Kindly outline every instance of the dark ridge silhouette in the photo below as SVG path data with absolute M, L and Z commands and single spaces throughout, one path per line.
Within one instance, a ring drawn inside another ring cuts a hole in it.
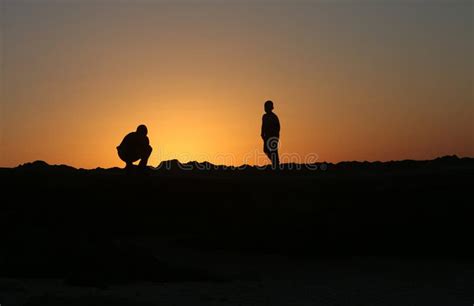
M 338 172 L 356 172 L 377 171 L 382 172 L 386 171 L 393 172 L 407 171 L 409 172 L 446 170 L 450 169 L 464 171 L 470 171 L 474 166 L 474 158 L 466 157 L 460 158 L 455 155 L 449 155 L 430 160 L 412 160 L 390 161 L 383 162 L 377 161 L 372 162 L 366 161 L 346 161 L 337 163 L 321 162 L 308 164 L 286 163 L 279 165 L 281 170 L 289 174 L 311 174 L 316 175 L 322 172 L 331 173 Z M 217 165 L 206 161 L 202 162 L 193 161 L 182 163 L 177 159 L 161 161 L 157 167 L 150 167 L 151 173 L 172 172 L 172 173 L 201 172 L 222 172 L 243 173 L 247 172 L 252 173 L 259 172 L 273 173 L 265 170 L 272 170 L 271 165 L 257 166 L 253 166 L 245 164 L 239 166 Z M 22 164 L 15 168 L 0 168 L 0 170 L 7 170 L 37 172 L 72 172 L 77 171 L 88 172 L 119 173 L 123 169 L 116 167 L 105 169 L 100 167 L 95 169 L 79 169 L 66 165 L 51 165 L 44 161 L 39 160 L 33 162 Z
M 282 171 L 273 171 L 271 166 L 263 167 L 245 166 L 233 167 L 196 162 L 181 163 L 177 160 L 164 161 L 144 174 L 131 175 L 119 168 L 86 170 L 38 161 L 0 170 L 0 177 L 3 183 L 0 230 L 3 250 L 0 254 L 0 277 L 19 278 L 59 278 L 72 285 L 103 287 L 113 284 L 143 281 L 158 282 L 183 281 L 223 281 L 231 279 L 259 279 L 259 273 L 228 274 L 207 271 L 199 262 L 187 261 L 183 264 L 173 264 L 162 256 L 162 251 L 175 248 L 209 253 L 232 252 L 241 254 L 277 254 L 292 257 L 323 260 L 338 258 L 350 259 L 356 256 L 368 256 L 380 258 L 413 258 L 434 259 L 474 263 L 473 226 L 472 183 L 474 179 L 474 158 L 445 156 L 433 160 L 419 161 L 411 160 L 380 162 L 357 161 L 334 163 L 317 163 L 309 165 L 281 164 Z
M 60 164 L 62 165 L 50 165 L 44 161 L 38 160 L 33 162 L 27 163 L 20 165 L 16 168 L 19 171 L 26 171 L 47 172 L 65 172 L 77 170 L 76 168 L 66 165 Z

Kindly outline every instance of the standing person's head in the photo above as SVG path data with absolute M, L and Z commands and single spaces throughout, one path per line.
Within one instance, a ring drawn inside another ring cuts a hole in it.
M 137 128 L 136 133 L 141 136 L 144 137 L 146 137 L 148 132 L 147 127 L 144 125 L 139 125 Z
M 266 113 L 268 113 L 272 112 L 273 108 L 274 110 L 273 102 L 270 100 L 269 100 L 265 102 L 264 107 Z

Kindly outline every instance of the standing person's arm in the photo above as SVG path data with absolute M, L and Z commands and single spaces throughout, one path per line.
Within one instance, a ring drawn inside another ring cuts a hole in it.
M 278 136 L 280 133 L 280 124 L 278 116 L 275 115 L 276 120 L 277 132 Z
M 265 139 L 265 114 L 262 118 L 261 134 L 261 138 L 264 139 Z

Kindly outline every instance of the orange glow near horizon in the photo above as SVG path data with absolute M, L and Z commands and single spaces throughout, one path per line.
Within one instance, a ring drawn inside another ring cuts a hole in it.
M 3 5 L 3 55 L 1 108 L 2 124 L 0 166 L 9 167 L 35 160 L 86 168 L 122 166 L 115 149 L 125 135 L 141 124 L 147 124 L 153 152 L 149 164 L 156 167 L 163 160 L 176 159 L 185 162 L 193 160 L 232 165 L 268 163 L 262 156 L 260 128 L 264 100 L 271 99 L 282 124 L 280 153 L 299 157 L 303 163 L 305 156 L 319 156 L 318 161 L 428 159 L 444 155 L 474 156 L 474 118 L 472 17 L 469 13 L 472 3 L 460 1 L 457 5 L 411 4 L 425 13 L 420 18 L 409 5 L 303 4 L 237 4 L 178 5 L 153 3 L 129 4 L 108 4 L 102 1 L 69 4 L 47 1 L 36 3 L 8 0 Z

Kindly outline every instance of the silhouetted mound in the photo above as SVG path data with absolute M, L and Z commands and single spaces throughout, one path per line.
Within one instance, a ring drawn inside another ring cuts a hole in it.
M 219 172 L 246 173 L 264 172 L 277 173 L 281 172 L 294 175 L 309 174 L 315 175 L 318 171 L 323 172 L 327 171 L 332 172 L 364 172 L 377 171 L 383 173 L 403 172 L 407 174 L 417 173 L 421 171 L 428 172 L 436 172 L 447 170 L 471 171 L 474 166 L 474 158 L 460 158 L 455 155 L 451 155 L 429 160 L 420 161 L 416 160 L 408 160 L 383 162 L 377 161 L 372 162 L 364 161 L 351 161 L 335 163 L 322 162 L 309 164 L 287 163 L 282 163 L 278 169 L 272 169 L 271 165 L 259 166 L 243 165 L 237 166 L 217 165 L 207 162 L 201 162 L 193 161 L 182 163 L 176 159 L 163 161 L 156 167 L 149 167 L 153 174 L 167 173 L 186 174 L 186 172 L 202 173 L 209 172 Z M 69 172 L 78 171 L 91 173 L 100 172 L 104 174 L 111 173 L 117 173 L 121 168 L 112 168 L 108 169 L 98 168 L 91 170 L 77 169 L 73 167 L 65 165 L 50 165 L 44 161 L 37 161 L 23 164 L 13 169 L 2 168 L 1 171 L 6 171 L 38 173 L 46 173 Z
M 55 173 L 64 172 L 62 173 L 71 172 L 76 170 L 78 170 L 73 167 L 65 165 L 50 165 L 44 161 L 39 160 L 30 163 L 26 163 L 19 166 L 15 169 L 19 172 L 27 172 L 48 173 Z
M 446 256 L 471 259 L 474 253 L 471 241 L 474 233 L 472 223 L 474 209 L 471 202 L 474 177 L 474 159 L 447 156 L 429 161 L 414 161 L 317 163 L 309 165 L 283 164 L 281 169 L 275 171 L 268 167 L 243 166 L 235 167 L 195 162 L 164 161 L 157 167 L 144 172 L 130 173 L 119 168 L 86 170 L 63 165 L 55 166 L 39 161 L 25 164 L 13 169 L 0 169 L 3 186 L 0 230 L 4 252 L 0 253 L 0 276 L 49 277 L 62 277 L 72 284 L 100 286 L 115 281 L 168 281 L 216 278 L 189 268 L 175 267 L 159 260 L 160 254 L 136 243 L 144 237 L 155 246 L 189 248 L 209 251 L 224 250 L 240 252 L 277 253 L 311 256 L 351 256 L 355 255 L 406 256 Z

